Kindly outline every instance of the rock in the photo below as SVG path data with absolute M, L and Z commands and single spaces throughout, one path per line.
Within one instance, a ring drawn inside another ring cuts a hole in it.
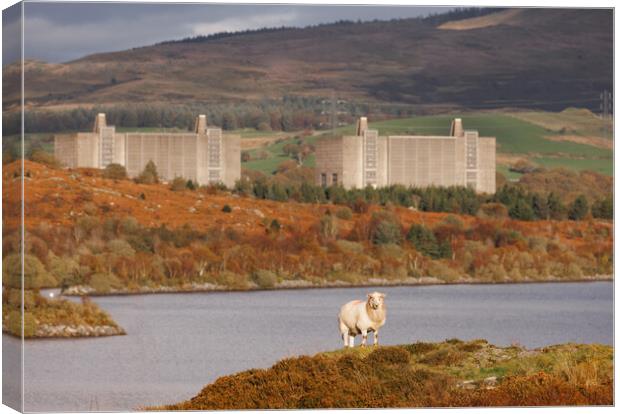
M 485 378 L 483 382 L 485 386 L 495 386 L 497 383 L 497 378 L 496 376 L 493 376 Z
M 473 380 L 465 380 L 467 381 L 463 381 L 458 384 L 458 387 L 466 389 L 475 389 L 476 387 L 476 386 Z
M 257 215 L 258 217 L 263 218 L 265 217 L 264 213 L 261 210 L 257 209 L 252 209 L 253 213 Z
M 190 213 L 195 213 L 197 211 L 195 207 L 190 207 L 189 210 Z

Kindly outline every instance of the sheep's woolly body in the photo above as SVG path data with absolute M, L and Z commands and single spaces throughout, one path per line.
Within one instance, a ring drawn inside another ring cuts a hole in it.
M 358 300 L 351 301 L 341 307 L 339 318 L 339 327 L 345 346 L 353 347 L 354 343 L 354 337 L 360 333 L 362 336 L 362 347 L 366 344 L 368 332 L 374 332 L 374 344 L 378 345 L 378 333 L 380 328 L 385 324 L 386 316 L 386 310 L 384 302 L 385 295 L 378 292 L 370 293 L 366 302 Z

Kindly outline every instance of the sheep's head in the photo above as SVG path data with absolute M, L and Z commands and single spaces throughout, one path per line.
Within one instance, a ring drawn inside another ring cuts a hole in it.
M 386 295 L 383 293 L 378 292 L 374 292 L 372 293 L 367 295 L 368 299 L 368 304 L 371 308 L 376 310 L 384 305 L 384 300 Z

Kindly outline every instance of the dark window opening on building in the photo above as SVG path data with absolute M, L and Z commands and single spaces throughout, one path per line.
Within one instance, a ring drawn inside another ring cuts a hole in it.
M 338 175 L 337 173 L 333 173 L 332 178 L 332 183 L 335 185 L 339 184 L 338 183 Z
M 327 186 L 327 175 L 325 173 L 321 173 L 321 184 L 323 187 Z

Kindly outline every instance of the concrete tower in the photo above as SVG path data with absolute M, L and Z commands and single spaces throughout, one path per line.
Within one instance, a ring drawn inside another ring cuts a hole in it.
M 360 117 L 358 121 L 357 120 L 356 135 L 358 136 L 362 136 L 367 129 L 368 131 L 368 124 L 367 117 Z
M 107 126 L 105 113 L 100 113 L 96 116 L 93 128 L 93 132 L 98 133 L 104 128 Z
M 195 130 L 194 132 L 198 134 L 206 134 L 207 132 L 207 120 L 206 116 L 207 115 L 201 114 L 196 118 L 195 125 Z
M 462 120 L 461 118 L 455 118 L 452 122 L 450 132 L 450 136 L 459 137 L 463 137 L 464 135 L 464 131 L 463 127 Z

